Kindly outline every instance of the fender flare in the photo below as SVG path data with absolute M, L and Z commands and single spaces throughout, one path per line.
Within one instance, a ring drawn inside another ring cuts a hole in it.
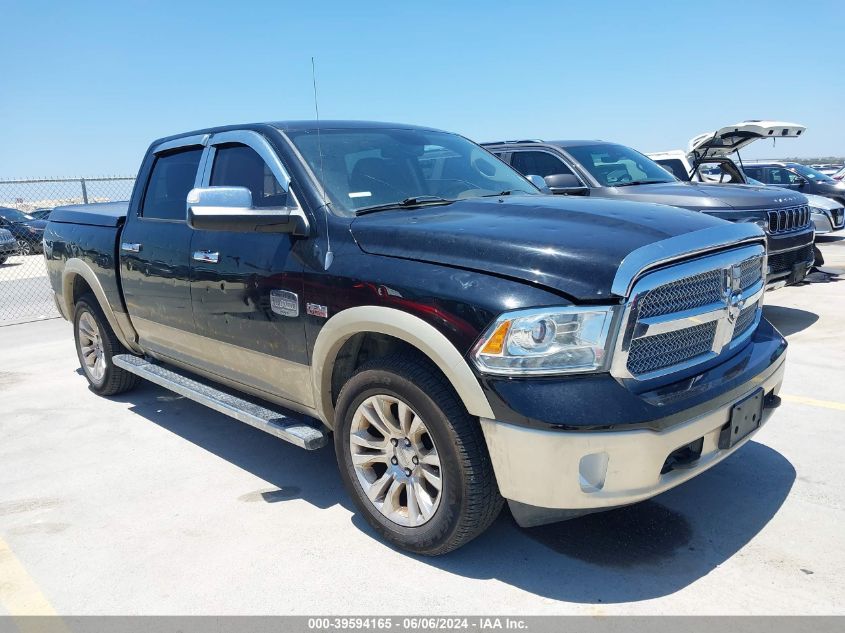
M 358 306 L 341 311 L 328 320 L 318 334 L 313 350 L 311 374 L 316 406 L 319 416 L 330 428 L 334 428 L 334 408 L 331 395 L 332 377 L 335 359 L 343 344 L 354 335 L 367 332 L 385 334 L 407 342 L 424 354 L 439 367 L 457 393 L 469 413 L 474 416 L 489 418 L 495 417 L 476 377 L 465 359 L 445 336 L 431 325 L 418 317 L 396 309 L 378 306 Z
M 69 320 L 73 320 L 74 306 L 73 296 L 74 280 L 76 276 L 80 277 L 86 282 L 93 292 L 108 322 L 121 344 L 127 348 L 136 352 L 142 352 L 136 343 L 137 335 L 127 315 L 121 312 L 116 313 L 108 301 L 104 290 L 96 274 L 88 264 L 79 258 L 71 258 L 66 261 L 62 271 L 62 294 L 60 299 L 62 303 L 63 311 Z

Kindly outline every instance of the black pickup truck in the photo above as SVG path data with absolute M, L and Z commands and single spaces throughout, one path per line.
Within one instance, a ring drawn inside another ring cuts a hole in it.
M 778 405 L 787 343 L 761 315 L 766 260 L 765 235 L 759 228 L 658 205 L 544 195 L 522 176 L 479 146 L 456 134 L 405 125 L 326 121 L 257 124 L 201 130 L 154 141 L 143 160 L 130 203 L 63 207 L 53 211 L 45 236 L 47 266 L 59 309 L 73 323 L 80 364 L 94 393 L 120 394 L 144 378 L 309 450 L 333 440 L 343 482 L 362 514 L 386 539 L 416 553 L 439 554 L 454 549 L 486 529 L 507 499 L 519 525 L 535 525 L 643 500 L 688 480 L 726 457 L 750 438 Z
M 734 222 L 755 223 L 767 232 L 768 250 L 767 285 L 771 289 L 803 281 L 814 262 L 814 229 L 808 199 L 799 193 L 751 185 L 735 185 L 729 188 L 720 185 L 695 182 L 682 182 L 648 157 L 626 146 L 602 141 L 549 141 L 530 140 L 484 143 L 486 147 L 525 175 L 542 177 L 553 194 L 578 195 L 664 204 L 701 212 Z

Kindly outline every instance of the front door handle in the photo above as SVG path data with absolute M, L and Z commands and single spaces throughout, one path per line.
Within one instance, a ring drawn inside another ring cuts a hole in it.
M 194 261 L 209 263 L 218 263 L 219 259 L 219 252 L 212 252 L 207 250 L 205 251 L 195 251 L 192 257 Z
M 142 250 L 142 244 L 136 243 L 123 242 L 121 245 L 121 250 L 125 252 L 138 253 Z

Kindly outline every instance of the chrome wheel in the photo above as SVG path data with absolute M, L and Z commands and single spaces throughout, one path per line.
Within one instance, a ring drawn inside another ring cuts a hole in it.
M 350 452 L 357 479 L 368 499 L 379 512 L 391 521 L 406 527 L 420 526 L 430 520 L 438 509 L 442 494 L 442 472 L 440 458 L 431 436 L 423 420 L 404 402 L 389 395 L 375 395 L 364 400 L 354 413 L 350 429 Z
M 86 311 L 79 316 L 78 323 L 78 343 L 84 370 L 94 382 L 102 382 L 106 369 L 106 361 L 100 329 L 91 313 Z

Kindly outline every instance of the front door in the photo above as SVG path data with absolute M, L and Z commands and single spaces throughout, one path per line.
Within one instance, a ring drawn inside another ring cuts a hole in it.
M 119 243 L 122 288 L 128 310 L 143 347 L 155 353 L 171 357 L 187 334 L 195 331 L 190 299 L 189 268 L 189 248 L 192 231 L 186 223 L 186 195 L 195 185 L 204 148 L 197 144 L 169 148 L 155 156 L 142 200 L 135 215 L 128 218 Z
M 199 335 L 206 338 L 203 348 L 203 361 L 208 369 L 229 380 L 248 385 L 276 398 L 309 407 L 314 405 L 305 339 L 302 266 L 293 248 L 299 238 L 283 233 L 245 233 L 225 231 L 194 230 L 191 241 L 191 292 L 193 313 Z M 261 136 L 253 132 L 223 132 L 212 137 L 203 183 L 208 186 L 238 186 L 250 189 L 255 209 L 287 206 L 297 204 L 287 191 L 287 177 L 272 149 Z

